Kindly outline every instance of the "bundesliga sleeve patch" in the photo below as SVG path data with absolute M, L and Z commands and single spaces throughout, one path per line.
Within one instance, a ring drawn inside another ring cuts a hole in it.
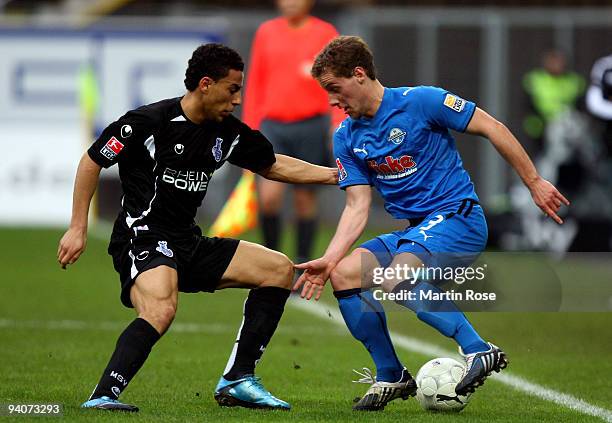
M 463 109 L 466 103 L 464 99 L 455 96 L 451 94 L 447 94 L 444 101 L 444 105 L 448 107 L 457 112 L 461 112 Z
M 348 175 L 346 170 L 342 164 L 339 158 L 336 158 L 336 163 L 338 170 L 338 181 L 341 182 L 346 179 Z
M 101 154 L 109 160 L 113 160 L 121 151 L 125 146 L 113 136 L 107 142 L 100 151 Z

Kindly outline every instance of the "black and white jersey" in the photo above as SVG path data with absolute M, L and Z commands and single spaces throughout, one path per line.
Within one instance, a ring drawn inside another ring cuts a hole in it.
M 188 120 L 182 110 L 179 98 L 165 100 L 130 111 L 108 126 L 88 150 L 89 157 L 105 169 L 118 162 L 120 177 L 124 194 L 122 201 L 122 210 L 119 216 L 122 227 L 132 228 L 150 226 L 179 233 L 193 230 L 197 208 L 201 205 L 214 172 L 226 161 L 255 172 L 269 167 L 276 161 L 271 143 L 258 131 L 253 130 L 232 115 L 219 122 L 209 121 L 199 125 Z

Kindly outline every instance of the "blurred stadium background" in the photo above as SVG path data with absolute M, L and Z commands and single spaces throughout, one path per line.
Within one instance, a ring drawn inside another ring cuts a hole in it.
M 89 123 L 94 135 L 127 110 L 163 98 L 182 94 L 183 71 L 194 44 L 220 40 L 237 49 L 245 59 L 248 73 L 248 57 L 253 34 L 260 23 L 276 15 L 273 2 L 237 1 L 70 0 L 58 1 L 11 0 L 1 2 L 0 49 L 3 58 L 0 68 L 0 83 L 5 94 L 0 101 L 0 137 L 4 146 L 17 154 L 3 155 L 0 170 L 0 224 L 51 224 L 63 226 L 68 221 L 72 180 L 78 157 L 89 142 Z M 594 60 L 609 54 L 612 37 L 612 5 L 604 1 L 507 1 L 502 9 L 487 1 L 360 1 L 322 0 L 317 2 L 313 13 L 335 24 L 341 33 L 362 35 L 374 49 L 381 80 L 388 86 L 429 84 L 442 86 L 472 100 L 506 123 L 534 157 L 542 156 L 543 144 L 526 135 L 523 122 L 531 110 L 522 81 L 526 73 L 540 66 L 543 55 L 552 48 L 565 52 L 569 68 L 587 80 Z M 551 227 L 529 236 L 521 232 L 521 214 L 530 215 L 535 209 L 522 204 L 520 190 L 511 189 L 516 183 L 515 176 L 487 142 L 459 135 L 459 147 L 492 222 L 502 221 L 491 230 L 491 244 L 507 249 L 540 249 L 610 251 L 612 203 L 609 163 L 600 155 L 576 168 L 571 168 L 562 175 L 561 188 L 573 201 L 573 221 L 563 229 Z M 240 174 L 229 166 L 216 175 L 203 207 L 203 223 L 215 218 Z M 112 221 L 119 204 L 120 191 L 116 169 L 103 174 L 96 216 Z M 329 201 L 337 192 L 329 188 L 325 193 L 322 219 L 332 225 L 339 213 L 342 201 Z M 589 120 L 588 128 L 573 136 L 581 140 L 599 137 L 599 122 L 589 117 L 579 101 L 577 106 Z M 383 228 L 389 221 L 380 203 L 375 204 L 372 221 Z
M 0 400 L 65 401 L 74 417 L 122 323 L 132 315 L 117 303 L 116 277 L 104 252 L 108 225 L 116 215 L 121 194 L 116 168 L 103 172 L 93 217 L 99 223 L 83 259 L 66 274 L 54 262 L 55 246 L 70 217 L 73 178 L 79 158 L 96 134 L 127 110 L 163 98 L 182 95 L 185 64 L 197 44 L 220 40 L 241 52 L 247 64 L 253 34 L 260 23 L 276 15 L 272 1 L 50 0 L 0 0 L 0 202 L 0 239 L 3 274 L 0 278 Z M 564 228 L 542 220 L 520 190 L 510 169 L 484 140 L 458 135 L 458 146 L 490 218 L 492 250 L 611 251 L 612 174 L 601 136 L 604 123 L 590 116 L 580 100 L 575 106 L 581 118 L 563 117 L 551 133 L 560 135 L 540 142 L 527 135 L 523 120 L 532 112 L 523 85 L 524 74 L 539 66 L 544 53 L 552 48 L 564 51 L 570 68 L 588 81 L 593 62 L 612 53 L 612 5 L 611 1 L 563 0 L 458 1 L 318 0 L 313 13 L 333 23 L 341 33 L 362 35 L 373 49 L 382 83 L 389 86 L 428 84 L 442 86 L 480 105 L 507 124 L 531 153 L 547 164 L 545 144 L 570 146 L 564 157 L 580 157 L 563 168 L 562 189 L 573 203 Z M 599 416 L 611 422 L 612 395 L 609 389 L 612 343 L 609 313 L 562 314 L 476 314 L 473 318 L 486 335 L 493 335 L 509 348 L 517 374 L 608 408 Z M 330 378 L 347 379 L 349 368 L 367 364 L 367 357 L 343 330 L 332 327 L 327 335 L 321 334 L 318 321 L 309 322 L 298 308 L 291 308 L 266 358 L 281 371 L 262 365 L 272 387 L 287 387 L 290 399 L 300 398 L 307 406 L 303 419 L 354 419 L 345 397 L 360 394 L 360 390 L 336 387 L 317 371 L 328 364 L 309 353 L 324 341 L 330 357 L 340 357 L 345 367 L 326 370 Z M 165 411 L 144 417 L 174 419 L 172 410 L 183 395 L 190 397 L 180 419 L 192 417 L 193 392 L 165 382 L 174 376 L 210 392 L 238 326 L 243 293 L 222 293 L 206 306 L 227 326 L 186 326 L 170 335 L 140 377 L 146 384 L 134 383 L 128 395 L 147 400 L 150 410 L 157 404 Z M 509 396 L 505 386 L 493 385 L 462 415 L 472 421 L 590 421 L 591 417 L 547 403 L 521 392 Z M 229 165 L 215 175 L 199 218 L 205 230 L 222 208 L 241 173 Z M 324 189 L 322 219 L 326 226 L 316 246 L 319 253 L 330 238 L 344 201 L 335 188 Z M 570 264 L 578 284 L 596 268 L 599 280 L 610 280 L 610 256 L 605 255 L 581 268 Z M 447 342 L 422 324 L 400 325 L 394 317 L 393 330 L 436 343 Z M 397 227 L 377 201 L 373 208 L 370 235 Z M 177 322 L 201 322 L 200 303 L 188 296 L 182 303 Z M 207 351 L 206 342 L 226 346 L 205 357 L 185 355 L 185 351 Z M 394 405 L 385 417 L 396 421 L 403 416 L 401 405 Z M 407 361 L 414 369 L 425 360 L 422 350 Z M 208 335 L 199 345 L 188 334 L 200 332 Z M 191 365 L 207 372 L 200 380 L 189 371 Z M 517 417 L 514 403 L 526 405 L 523 418 Z M 303 384 L 321 387 L 319 392 L 302 392 Z M 564 166 L 553 156 L 548 158 L 557 170 Z M 66 384 L 57 385 L 56 374 L 61 374 Z M 252 231 L 245 237 L 257 241 L 259 236 Z M 228 416 L 243 419 L 247 415 L 236 412 Z M 30 334 L 41 343 L 32 348 Z M 227 416 L 210 410 L 213 419 Z M 209 410 L 215 408 L 206 392 Z

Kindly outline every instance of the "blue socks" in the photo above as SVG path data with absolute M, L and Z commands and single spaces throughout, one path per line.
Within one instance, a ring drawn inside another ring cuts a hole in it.
M 436 329 L 445 336 L 454 338 L 465 354 L 469 354 L 488 350 L 489 346 L 477 333 L 467 319 L 463 312 L 461 312 L 453 302 L 449 300 L 430 301 L 426 300 L 419 300 L 420 292 L 424 292 L 431 291 L 439 293 L 443 292 L 438 287 L 426 282 L 421 282 L 414 285 L 409 281 L 405 281 L 398 284 L 393 292 L 406 291 L 411 291 L 415 293 L 417 300 L 413 301 L 406 300 L 402 301 L 397 301 L 397 303 L 415 312 L 419 319 Z
M 352 335 L 358 340 L 362 342 L 372 357 L 377 369 L 377 381 L 395 382 L 401 380 L 403 367 L 396 354 L 390 338 L 387 326 L 385 312 L 379 301 L 375 299 L 370 291 L 361 292 L 359 288 L 346 290 L 335 291 L 334 294 L 338 301 L 340 310 L 347 326 Z
M 334 294 L 338 301 L 340 310 L 347 326 L 352 335 L 364 345 L 372 357 L 377 369 L 377 381 L 395 382 L 401 379 L 403 367 L 396 354 L 389 335 L 384 309 L 379 301 L 375 299 L 370 291 L 362 291 L 358 288 L 346 290 L 335 291 Z M 397 301 L 401 305 L 415 312 L 418 318 L 436 329 L 445 336 L 454 338 L 465 354 L 469 354 L 488 350 L 489 346 L 477 333 L 464 315 L 452 301 L 407 301 Z M 395 291 L 408 290 L 414 291 L 419 299 L 419 291 L 426 291 L 443 292 L 430 283 L 422 282 L 415 286 L 406 281 L 401 283 L 396 287 Z

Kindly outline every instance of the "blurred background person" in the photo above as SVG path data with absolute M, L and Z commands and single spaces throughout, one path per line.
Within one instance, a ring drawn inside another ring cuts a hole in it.
M 276 0 L 276 6 L 281 16 L 265 22 L 258 28 L 252 45 L 248 71 L 242 120 L 254 129 L 260 129 L 272 142 L 275 152 L 292 156 L 315 164 L 326 165 L 329 160 L 329 142 L 331 130 L 344 119 L 343 113 L 336 108 L 331 119 L 327 95 L 309 74 L 314 58 L 324 45 L 338 34 L 333 25 L 310 15 L 315 0 Z M 315 187 L 294 187 L 294 208 L 296 215 L 296 262 L 309 260 L 317 227 L 317 201 Z M 260 222 L 265 245 L 273 249 L 279 249 L 283 200 L 285 186 L 275 182 L 260 180 L 258 186 L 261 215 Z
M 530 137 L 536 141 L 538 151 L 542 151 L 546 126 L 563 112 L 576 107 L 576 103 L 584 93 L 586 83 L 583 77 L 567 69 L 567 58 L 561 50 L 551 49 L 544 53 L 540 68 L 533 69 L 523 77 L 523 87 L 529 99 L 531 113 L 524 119 L 523 128 Z
M 604 123 L 602 135 L 603 144 L 607 150 L 607 158 L 612 157 L 612 54 L 599 59 L 595 62 L 591 71 L 591 82 L 587 92 L 586 101 L 587 109 L 591 115 Z
M 529 203 L 529 194 L 517 183 L 510 190 L 510 197 L 515 215 L 514 223 L 508 233 L 521 232 L 520 237 L 506 236 L 501 248 L 512 249 L 534 249 L 552 251 L 560 255 L 568 251 L 594 250 L 601 251 L 610 250 L 609 235 L 612 227 L 609 218 L 612 208 L 612 204 L 605 160 L 605 145 L 599 139 L 591 119 L 584 109 L 585 78 L 568 70 L 566 56 L 559 50 L 549 50 L 543 55 L 542 67 L 526 74 L 523 80 L 524 89 L 529 94 L 532 112 L 524 121 L 524 131 L 535 140 L 539 154 L 536 160 L 536 165 L 542 176 L 553 183 L 577 205 L 564 217 L 567 224 L 563 227 L 547 224 Z M 604 118 L 605 98 L 602 78 L 606 66 L 599 66 L 593 77 L 595 88 L 588 90 L 598 111 L 592 114 Z M 612 120 L 612 102 L 610 102 L 610 115 Z

